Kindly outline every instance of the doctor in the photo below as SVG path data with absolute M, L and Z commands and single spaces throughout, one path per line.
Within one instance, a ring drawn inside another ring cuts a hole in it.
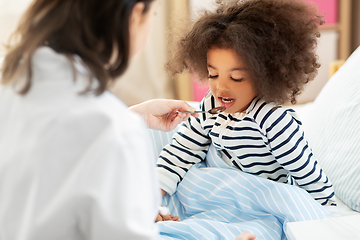
M 146 127 L 168 131 L 189 116 L 185 114 L 177 114 L 176 110 L 193 110 L 188 104 L 179 101 L 163 100 L 152 100 L 128 109 L 125 105 L 107 91 L 109 85 L 126 70 L 130 58 L 140 50 L 144 44 L 158 1 L 145 0 L 35 0 L 24 15 L 9 47 L 1 71 L 0 98 L 0 240 L 57 240 L 97 239 L 101 240 L 122 239 L 156 239 L 159 234 L 154 221 L 160 205 L 160 194 L 153 195 L 159 188 L 155 171 L 156 159 L 152 159 L 153 153 Z
M 189 114 L 178 114 L 176 110 L 194 110 L 185 102 L 170 100 L 153 100 L 128 108 L 107 90 L 109 85 L 127 69 L 129 59 L 141 49 L 145 42 L 158 0 L 35 0 L 24 15 L 8 46 L 8 50 L 1 69 L 0 96 L 0 240 L 69 240 L 158 239 L 158 231 L 154 222 L 160 203 L 160 193 L 153 195 L 159 188 L 155 171 L 155 161 L 146 127 L 166 131 L 172 130 L 179 123 L 188 118 Z

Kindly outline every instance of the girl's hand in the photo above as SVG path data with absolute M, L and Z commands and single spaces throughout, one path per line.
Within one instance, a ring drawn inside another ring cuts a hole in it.
M 196 110 L 187 103 L 183 101 L 175 100 L 156 99 L 154 100 L 150 100 L 140 104 L 130 107 L 131 110 L 141 115 L 145 121 L 148 127 L 155 130 L 159 130 L 167 132 L 173 130 L 177 125 L 183 121 L 187 120 L 191 116 L 198 117 L 198 114 L 180 113 L 176 111 L 192 111 Z
M 177 216 L 173 216 L 172 214 L 166 215 L 161 215 L 160 211 L 159 213 L 155 221 L 155 222 L 162 221 L 179 221 L 179 217 Z
M 155 221 L 155 222 L 162 221 L 179 221 L 179 217 L 178 216 L 174 216 L 171 214 L 170 213 L 168 208 L 166 207 L 164 207 L 160 206 L 159 209 L 159 213 Z

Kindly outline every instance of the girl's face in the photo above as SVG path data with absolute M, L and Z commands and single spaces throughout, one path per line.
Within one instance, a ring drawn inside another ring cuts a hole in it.
M 245 65 L 243 60 L 234 51 L 230 49 L 213 48 L 208 51 L 207 58 L 207 64 L 209 75 L 209 84 L 212 94 L 220 105 L 226 107 L 226 112 L 228 113 L 245 112 L 250 103 L 257 95 L 257 91 L 250 76 L 250 74 Z

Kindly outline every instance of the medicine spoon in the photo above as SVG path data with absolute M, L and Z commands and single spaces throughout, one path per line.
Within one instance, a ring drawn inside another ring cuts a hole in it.
M 222 106 L 218 107 L 216 107 L 211 109 L 207 111 L 192 111 L 194 112 L 190 111 L 176 111 L 179 113 L 203 113 L 218 114 L 226 110 L 226 108 Z

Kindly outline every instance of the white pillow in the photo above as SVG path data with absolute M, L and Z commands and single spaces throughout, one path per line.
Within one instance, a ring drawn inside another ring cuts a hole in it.
M 317 159 L 334 186 L 336 196 L 342 200 L 347 205 L 356 211 L 360 211 L 360 46 L 333 76 L 324 87 L 319 95 L 315 100 L 308 108 L 302 119 L 306 137 L 310 144 Z

